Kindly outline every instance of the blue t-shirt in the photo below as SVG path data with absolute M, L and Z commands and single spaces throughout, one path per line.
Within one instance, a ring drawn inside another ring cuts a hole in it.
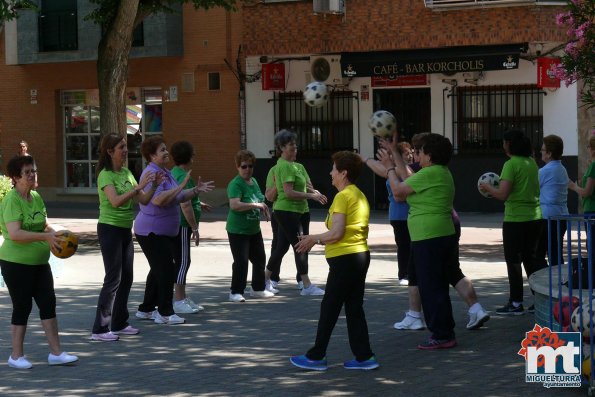
M 552 160 L 539 170 L 540 198 L 540 204 L 543 218 L 546 219 L 551 216 L 568 215 L 567 201 L 568 185 L 569 180 L 566 169 L 562 164 L 560 160 Z
M 389 180 L 387 180 L 386 183 L 388 193 L 389 207 L 389 221 L 406 221 L 408 216 L 409 209 L 409 205 L 404 201 L 400 201 L 396 200 L 391 189 Z

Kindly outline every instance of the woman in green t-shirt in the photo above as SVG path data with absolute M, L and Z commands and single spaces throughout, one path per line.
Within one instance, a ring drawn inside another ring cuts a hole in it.
M 133 268 L 134 250 L 131 230 L 134 218 L 133 203 L 134 199 L 144 204 L 149 203 L 162 177 L 153 173 L 145 174 L 138 185 L 130 170 L 124 167 L 128 153 L 126 139 L 116 134 L 107 134 L 102 139 L 100 145 L 100 154 L 97 169 L 99 171 L 97 183 L 100 213 L 98 221 L 97 230 L 106 275 L 99 295 L 91 339 L 99 341 L 115 341 L 119 339 L 119 334 L 130 335 L 138 334 L 139 330 L 129 325 L 128 299 L 133 280 Z M 151 182 L 151 188 L 146 191 L 142 190 Z
M 248 271 L 248 262 L 252 262 L 253 267 L 251 284 L 252 288 L 251 297 L 270 298 L 275 294 L 265 289 L 265 276 L 264 272 L 266 257 L 260 225 L 261 213 L 268 220 L 270 215 L 268 207 L 264 202 L 264 197 L 256 180 L 253 176 L 255 157 L 253 153 L 247 150 L 240 150 L 235 157 L 235 164 L 239 174 L 229 182 L 227 189 L 227 193 L 229 201 L 229 209 L 226 226 L 231 251 L 233 257 L 231 286 L 229 296 L 230 302 L 245 302 L 244 293 Z
M 503 315 L 521 315 L 525 313 L 523 305 L 523 279 L 521 262 L 524 266 L 527 277 L 546 265 L 537 261 L 536 254 L 542 226 L 541 221 L 542 217 L 539 199 L 540 195 L 538 167 L 532 156 L 533 150 L 529 139 L 521 130 L 509 130 L 503 134 L 503 148 L 509 159 L 505 162 L 500 177 L 500 183 L 498 187 L 494 187 L 486 183 L 481 183 L 480 188 L 495 198 L 505 202 L 504 220 L 502 229 L 503 237 L 503 246 L 509 281 L 509 301 L 502 307 L 496 310 L 496 314 Z
M 452 209 L 455 190 L 453 178 L 447 166 L 452 156 L 452 145 L 448 139 L 438 134 L 427 134 L 420 139 L 421 147 L 419 151 L 419 163 L 422 168 L 413 175 L 408 175 L 406 164 L 398 150 L 379 149 L 378 157 L 387 170 L 387 175 L 391 182 L 392 191 L 396 199 L 406 199 L 409 206 L 408 227 L 411 238 L 411 255 L 413 266 L 409 269 L 411 278 L 417 281 L 427 327 L 432 333 L 429 339 L 418 344 L 418 349 L 427 350 L 451 348 L 457 345 L 454 330 L 455 325 L 452 313 L 452 306 L 449 294 L 449 280 L 453 270 L 453 264 L 458 262 L 458 243 L 452 216 Z M 397 177 L 404 181 L 398 183 Z
M 13 306 L 11 321 L 12 351 L 8 359 L 8 365 L 13 368 L 28 369 L 33 365 L 25 358 L 23 345 L 29 316 L 32 309 L 32 302 L 34 299 L 39 309 L 39 314 L 50 350 L 47 362 L 51 365 L 67 364 L 78 360 L 77 356 L 67 354 L 61 350 L 56 317 L 56 298 L 52 273 L 49 263 L 50 247 L 60 248 L 61 236 L 47 222 L 46 208 L 42 198 L 34 189 L 37 185 L 37 170 L 32 156 L 16 156 L 7 163 L 7 176 L 12 180 L 14 187 L 4 198 L 0 206 L 0 226 L 4 240 L 0 250 L 0 265 L 2 276 L 6 284 Z
M 328 198 L 313 188 L 307 172 L 302 164 L 296 162 L 297 151 L 296 134 L 288 130 L 281 130 L 275 136 L 275 148 L 281 153 L 274 170 L 277 197 L 273 205 L 274 213 L 278 226 L 278 237 L 276 245 L 272 250 L 267 266 L 266 274 L 267 278 L 267 288 L 272 291 L 275 285 L 271 285 L 271 276 L 278 275 L 282 260 L 290 245 L 294 247 L 298 240 L 299 235 L 308 234 L 310 220 L 307 199 L 315 200 L 322 204 L 326 204 Z M 300 294 L 304 296 L 309 295 L 323 295 L 325 291 L 312 284 L 308 276 L 308 257 L 307 252 L 301 253 L 296 253 L 294 248 L 296 267 L 303 284 Z
M 582 199 L 583 209 L 584 214 L 595 214 L 595 195 L 593 194 L 595 189 L 595 136 L 590 136 L 588 148 L 591 160 L 591 162 L 581 181 L 581 185 L 579 186 L 578 182 L 570 182 L 568 186 L 571 191 L 577 192 Z

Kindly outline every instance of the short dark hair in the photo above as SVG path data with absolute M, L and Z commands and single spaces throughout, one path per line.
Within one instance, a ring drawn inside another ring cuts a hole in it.
M 101 140 L 100 145 L 98 164 L 97 168 L 98 172 L 104 169 L 111 171 L 113 170 L 113 166 L 111 157 L 109 154 L 109 150 L 113 150 L 125 137 L 118 135 L 119 134 L 109 133 L 111 134 L 104 135 Z
M 275 134 L 274 143 L 276 152 L 279 154 L 281 153 L 281 148 L 287 144 L 291 142 L 295 142 L 297 139 L 297 133 L 287 129 L 283 129 Z
M 235 158 L 235 163 L 236 167 L 240 167 L 241 163 L 244 161 L 251 161 L 253 165 L 255 164 L 256 160 L 254 153 L 248 150 L 241 150 L 236 153 Z
M 423 133 L 418 133 L 413 136 L 411 140 L 412 147 L 417 150 L 421 149 L 423 145 L 423 141 L 424 137 L 430 134 L 429 132 L 421 132 Z
M 349 151 L 340 151 L 332 154 L 332 161 L 334 162 L 335 166 L 338 171 L 347 171 L 346 177 L 352 184 L 356 181 L 360 175 L 364 163 L 360 157 L 353 152 Z
M 157 136 L 152 136 L 144 140 L 141 145 L 141 152 L 146 161 L 149 162 L 151 161 L 151 155 L 154 155 L 156 152 L 158 147 L 165 142 L 162 136 L 156 135 Z
M 15 156 L 8 161 L 7 168 L 7 176 L 12 179 L 14 184 L 14 180 L 21 177 L 23 167 L 26 165 L 35 165 L 35 159 L 31 156 Z
M 175 164 L 178 165 L 189 164 L 194 154 L 194 149 L 191 143 L 187 141 L 178 141 L 171 145 L 170 151 Z
M 433 164 L 442 165 L 447 165 L 452 157 L 453 147 L 449 139 L 441 135 L 433 133 L 429 133 L 423 137 L 421 142 L 423 152 L 429 156 Z
M 514 129 L 505 132 L 502 139 L 510 144 L 508 149 L 511 155 L 514 155 L 528 157 L 532 156 L 533 152 L 530 139 L 526 136 L 522 130 Z
M 552 159 L 556 160 L 560 160 L 562 156 L 564 148 L 563 140 L 559 136 L 555 135 L 548 135 L 543 138 L 543 143 L 545 147 L 545 150 L 551 154 Z

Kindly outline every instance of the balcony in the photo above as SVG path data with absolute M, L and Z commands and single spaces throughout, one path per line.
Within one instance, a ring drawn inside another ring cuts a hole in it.
M 429 8 L 436 11 L 459 9 L 486 8 L 504 7 L 523 6 L 563 6 L 567 3 L 566 0 L 424 0 L 426 8 Z

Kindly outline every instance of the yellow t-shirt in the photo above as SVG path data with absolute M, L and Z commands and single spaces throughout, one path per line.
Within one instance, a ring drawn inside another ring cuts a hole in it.
M 325 245 L 325 257 L 330 258 L 338 256 L 368 251 L 367 241 L 370 210 L 369 204 L 364 194 L 355 185 L 351 184 L 336 195 L 330 207 L 325 224 L 329 231 L 332 227 L 332 215 L 336 213 L 345 214 L 345 232 L 341 240 Z

